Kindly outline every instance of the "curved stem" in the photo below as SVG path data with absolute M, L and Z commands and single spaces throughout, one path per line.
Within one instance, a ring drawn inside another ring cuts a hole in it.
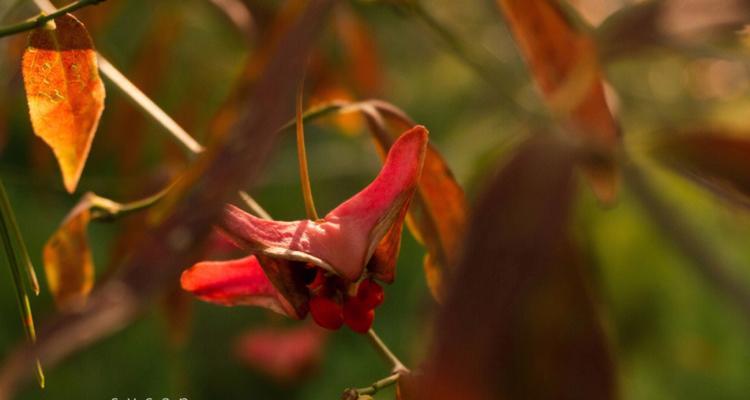
M 305 145 L 304 132 L 303 113 L 302 109 L 303 105 L 303 81 L 301 81 L 297 91 L 296 102 L 296 135 L 300 177 L 305 207 L 306 212 L 308 219 L 315 220 L 319 219 L 315 206 L 312 194 L 310 182 L 307 158 Z
M 59 9 L 53 11 L 47 10 L 35 17 L 14 25 L 0 28 L 0 37 L 3 37 L 31 30 L 43 26 L 48 22 L 58 17 L 85 7 L 98 4 L 106 0 L 80 0 Z
M 92 193 L 88 196 L 91 203 L 92 219 L 105 219 L 110 220 L 135 212 L 145 209 L 153 205 L 163 198 L 175 184 L 172 184 L 157 193 L 147 197 L 132 202 L 124 203 L 119 203 Z

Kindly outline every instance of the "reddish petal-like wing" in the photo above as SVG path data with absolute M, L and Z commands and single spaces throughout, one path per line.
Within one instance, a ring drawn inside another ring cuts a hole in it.
M 181 279 L 182 288 L 205 301 L 227 306 L 250 305 L 264 307 L 285 315 L 296 317 L 296 313 L 287 300 L 283 298 L 264 272 L 258 260 L 254 255 L 242 259 L 227 261 L 209 261 L 201 262 L 183 272 Z
M 378 177 L 366 188 L 339 206 L 319 221 L 304 220 L 291 222 L 264 220 L 253 216 L 234 206 L 227 206 L 221 228 L 240 245 L 271 257 L 312 263 L 350 280 L 355 280 L 359 278 L 381 240 L 396 226 L 400 227 L 403 222 L 405 212 L 413 195 L 421 173 L 428 133 L 424 127 L 418 126 L 403 134 L 394 144 Z M 399 250 L 396 245 L 388 253 Z

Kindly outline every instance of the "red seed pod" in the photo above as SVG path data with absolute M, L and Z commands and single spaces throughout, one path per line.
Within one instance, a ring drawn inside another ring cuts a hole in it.
M 354 297 L 352 298 L 348 298 L 345 303 L 343 309 L 344 323 L 353 331 L 359 333 L 366 333 L 371 328 L 374 318 L 374 309 L 368 309 L 358 298 Z
M 309 300 L 310 312 L 314 321 L 321 327 L 332 330 L 336 330 L 340 328 L 344 321 L 342 306 L 331 298 L 320 296 L 315 296 Z
M 361 302 L 365 309 L 374 309 L 384 302 L 384 292 L 382 287 L 372 279 L 366 279 L 360 283 L 357 294 L 357 299 Z

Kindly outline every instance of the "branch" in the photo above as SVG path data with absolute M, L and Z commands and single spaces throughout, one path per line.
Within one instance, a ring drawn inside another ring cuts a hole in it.
M 3 37 L 31 30 L 44 26 L 48 22 L 58 17 L 85 7 L 95 5 L 107 0 L 80 0 L 59 9 L 52 9 L 39 14 L 39 15 L 23 22 L 13 25 L 1 28 L 0 29 L 0 37 Z

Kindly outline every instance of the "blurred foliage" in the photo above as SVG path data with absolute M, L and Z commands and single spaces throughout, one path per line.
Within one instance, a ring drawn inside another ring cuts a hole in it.
M 750 336 L 748 319 L 698 276 L 684 256 L 650 222 L 626 186 L 616 207 L 601 209 L 585 184 L 580 186 L 575 228 L 588 256 L 598 303 L 617 361 L 623 399 L 745 399 L 750 391 Z M 383 83 L 377 96 L 396 104 L 430 129 L 432 142 L 441 150 L 471 199 L 499 157 L 538 123 L 516 113 L 503 102 L 507 95 L 530 110 L 542 107 L 494 2 L 425 1 L 426 9 L 468 44 L 499 77 L 490 86 L 445 48 L 424 23 L 376 2 L 354 2 L 351 7 L 372 31 L 381 60 Z M 156 308 L 130 327 L 47 371 L 47 390 L 28 385 L 21 399 L 100 399 L 138 397 L 336 399 L 344 388 L 369 384 L 388 372 L 362 337 L 345 329 L 330 335 L 321 369 L 295 386 L 279 386 L 240 364 L 234 354 L 235 340 L 250 327 L 286 323 L 257 308 L 221 308 L 196 302 L 188 342 L 183 346 L 170 345 L 163 316 Z M 202 143 L 208 141 L 211 121 L 234 88 L 250 51 L 242 37 L 209 1 L 111 0 L 78 15 L 87 25 L 98 48 Z M 698 123 L 722 124 L 747 130 L 748 86 L 750 82 L 747 49 L 735 43 L 688 53 L 665 49 L 619 59 L 605 67 L 608 80 L 618 91 L 617 105 L 628 151 L 647 164 L 646 152 L 652 139 Z M 25 34 L 0 40 L 0 147 L 0 170 L 35 265 L 41 266 L 41 248 L 77 199 L 65 194 L 51 152 L 32 134 L 18 67 Z M 108 84 L 107 107 L 79 187 L 116 199 L 131 198 L 143 193 L 143 185 L 187 164 L 187 159 L 165 133 Z M 386 289 L 386 302 L 378 311 L 375 326 L 385 341 L 410 366 L 419 361 L 427 346 L 433 306 L 421 269 L 423 250 L 405 233 L 396 283 Z M 308 156 L 317 206 L 323 213 L 362 187 L 374 176 L 380 164 L 367 135 L 346 136 L 332 124 L 317 123 L 307 128 Z M 750 265 L 750 219 L 746 211 L 721 203 L 686 179 L 651 164 L 650 173 L 673 206 L 686 214 L 703 239 L 736 265 Z M 253 194 L 277 219 L 296 219 L 304 216 L 293 135 L 286 135 Z M 23 337 L 9 275 L 1 271 L 0 294 L 0 359 Z M 91 225 L 90 232 L 98 278 L 106 275 L 116 235 L 128 220 Z M 623 0 L 575 1 L 592 24 L 628 1 Z M 6 0 L 0 2 L 2 22 L 16 21 L 34 13 L 29 5 Z M 46 291 L 32 302 L 38 321 L 55 312 L 52 298 Z M 273 13 L 277 2 L 249 0 L 250 9 L 262 17 Z M 750 286 L 750 267 L 732 271 Z M 394 389 L 387 389 L 376 398 L 394 398 Z M 325 46 L 335 40 L 329 31 L 320 42 Z M 164 35 L 167 45 L 154 46 Z

